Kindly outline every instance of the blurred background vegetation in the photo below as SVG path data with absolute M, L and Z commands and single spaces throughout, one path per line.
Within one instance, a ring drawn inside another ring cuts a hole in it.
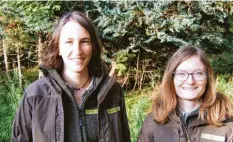
M 174 51 L 186 44 L 191 44 L 198 45 L 205 50 L 211 60 L 217 80 L 218 90 L 228 95 L 233 101 L 233 80 L 232 76 L 233 68 L 233 2 L 227 1 L 223 2 L 207 1 L 171 1 L 167 0 L 165 1 L 92 1 L 40 1 L 36 2 L 30 1 L 25 2 L 19 1 L 6 1 L 0 2 L 0 91 L 0 142 L 10 141 L 12 120 L 21 98 L 23 90 L 27 87 L 27 85 L 37 79 L 39 74 L 38 67 L 42 55 L 43 49 L 47 47 L 54 26 L 59 17 L 66 12 L 76 10 L 85 12 L 94 22 L 97 28 L 105 49 L 103 57 L 107 64 L 111 75 L 115 76 L 126 92 L 126 102 L 131 132 L 132 141 L 135 142 L 142 122 L 145 116 L 150 110 L 152 97 L 151 96 L 153 88 L 158 88 L 160 82 L 162 77 L 165 65 L 167 60 Z

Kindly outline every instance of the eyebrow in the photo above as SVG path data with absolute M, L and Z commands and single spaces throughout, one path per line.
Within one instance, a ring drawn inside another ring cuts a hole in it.
M 91 40 L 91 38 L 87 37 L 83 37 L 85 38 L 81 38 L 80 40 Z M 70 37 L 68 38 L 66 39 L 68 40 L 74 40 L 74 38 Z
M 87 37 L 83 38 L 80 39 L 82 40 L 91 40 L 91 38 Z
M 193 72 L 200 71 L 204 71 L 206 70 L 202 68 L 198 68 L 198 69 L 193 70 Z M 177 71 L 181 71 L 188 72 L 186 70 L 180 69 L 175 70 Z

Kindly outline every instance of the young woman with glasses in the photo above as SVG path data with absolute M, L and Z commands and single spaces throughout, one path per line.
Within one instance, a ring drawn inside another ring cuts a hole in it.
M 155 98 L 153 101 L 152 113 L 149 114 L 145 120 L 141 129 L 138 140 L 140 142 L 195 142 L 193 141 L 202 142 L 210 142 L 214 141 L 231 142 L 233 141 L 233 106 L 229 99 L 224 95 L 216 91 L 215 82 L 211 65 L 204 51 L 199 48 L 192 46 L 185 46 L 187 47 L 180 48 L 168 61 L 162 82 L 160 91 L 155 93 Z

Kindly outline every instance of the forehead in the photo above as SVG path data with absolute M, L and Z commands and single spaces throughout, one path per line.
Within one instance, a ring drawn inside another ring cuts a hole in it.
M 203 64 L 198 56 L 192 56 L 190 57 L 184 61 L 180 64 L 178 66 L 176 70 L 177 70 L 192 71 L 190 72 L 194 71 L 199 70 L 204 70 L 206 69 L 204 64 Z
M 68 37 L 70 38 L 85 37 L 90 37 L 90 35 L 88 31 L 82 26 L 78 23 L 73 21 L 68 21 L 62 28 L 61 30 L 60 37 L 64 37 L 64 38 Z

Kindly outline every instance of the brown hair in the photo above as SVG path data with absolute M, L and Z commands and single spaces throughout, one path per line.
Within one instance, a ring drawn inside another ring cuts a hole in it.
M 92 56 L 88 66 L 89 75 L 94 76 L 100 76 L 101 74 L 102 60 L 101 56 L 102 52 L 102 45 L 99 39 L 95 28 L 92 22 L 88 19 L 84 13 L 76 11 L 72 12 L 69 12 L 62 16 L 55 28 L 50 42 L 49 47 L 45 50 L 44 55 L 42 59 L 42 63 L 43 67 L 50 69 L 49 68 L 61 69 L 63 63 L 62 59 L 59 55 L 59 44 L 60 34 L 62 29 L 67 22 L 72 21 L 76 22 L 86 29 L 89 33 L 91 38 L 92 48 Z
M 155 92 L 155 97 L 153 101 L 153 105 L 152 109 L 154 118 L 158 123 L 163 124 L 167 121 L 168 115 L 176 109 L 178 102 L 176 93 L 173 82 L 173 73 L 180 64 L 184 61 L 192 56 L 198 56 L 202 63 L 205 65 L 207 73 L 207 80 L 206 89 L 203 95 L 201 96 L 202 102 L 199 113 L 199 118 L 204 119 L 210 124 L 217 125 L 215 126 L 220 126 L 223 119 L 227 117 L 231 117 L 232 113 L 233 105 L 227 97 L 222 94 L 216 92 L 215 81 L 212 68 L 209 60 L 207 56 L 201 48 L 190 45 L 184 47 L 177 50 L 169 60 L 167 64 L 161 85 L 161 88 L 159 92 Z

